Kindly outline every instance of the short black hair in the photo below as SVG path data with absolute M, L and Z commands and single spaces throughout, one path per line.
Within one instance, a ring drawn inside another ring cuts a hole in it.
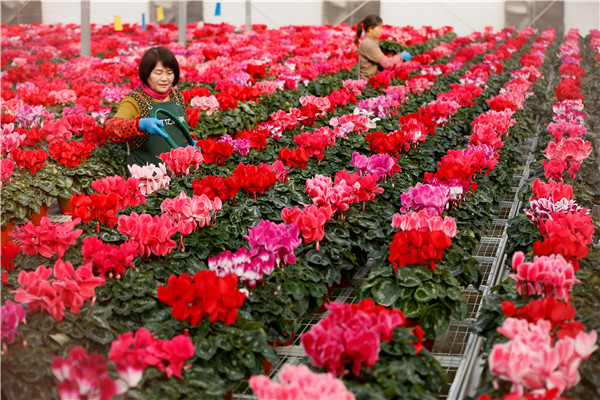
M 180 72 L 178 61 L 172 52 L 164 46 L 159 46 L 148 49 L 143 56 L 139 65 L 139 79 L 146 85 L 148 85 L 148 78 L 158 62 L 162 62 L 163 66 L 172 70 L 174 74 L 174 79 L 173 83 L 174 87 L 178 83 Z

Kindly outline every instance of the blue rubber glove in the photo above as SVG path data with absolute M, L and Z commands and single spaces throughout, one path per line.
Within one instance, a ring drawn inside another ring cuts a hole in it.
M 194 141 L 193 147 L 196 149 L 201 150 L 201 148 L 198 144 L 198 141 Z
M 162 121 L 156 118 L 140 118 L 139 122 L 139 126 L 141 130 L 153 135 L 157 135 L 166 138 L 169 136 L 161 128 L 164 126 Z
M 402 56 L 404 61 L 410 61 L 412 59 L 412 55 L 408 52 L 407 51 L 403 51 L 400 53 Z

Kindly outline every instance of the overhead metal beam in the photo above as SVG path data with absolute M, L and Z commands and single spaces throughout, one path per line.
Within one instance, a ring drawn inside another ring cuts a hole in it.
M 364 1 L 354 9 L 342 17 L 338 19 L 338 22 L 332 26 L 336 26 L 340 24 L 350 17 L 352 16 L 370 2 L 370 0 L 366 0 Z

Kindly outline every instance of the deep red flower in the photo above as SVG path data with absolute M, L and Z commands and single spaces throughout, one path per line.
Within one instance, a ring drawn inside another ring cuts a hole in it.
M 208 164 L 216 163 L 218 165 L 222 165 L 225 161 L 233 152 L 234 148 L 231 144 L 224 142 L 217 142 L 210 140 L 198 140 L 197 144 L 201 149 L 203 158 L 205 163 Z
M 48 158 L 48 154 L 42 149 L 36 150 L 23 150 L 16 148 L 11 153 L 12 157 L 15 162 L 19 167 L 27 169 L 34 175 L 38 171 L 46 165 L 46 159 Z
M 215 271 L 204 270 L 196 273 L 191 279 L 186 273 L 179 276 L 173 275 L 169 276 L 167 287 L 160 284 L 158 290 L 158 296 L 159 300 L 171 306 L 173 317 L 178 320 L 187 321 L 193 326 L 199 325 L 204 317 L 208 317 L 211 322 L 222 321 L 229 327 L 237 318 L 239 308 L 244 304 L 245 295 L 236 288 L 239 278 L 233 274 L 221 278 L 216 275 Z
M 278 160 L 282 161 L 287 167 L 292 168 L 300 168 L 305 171 L 307 167 L 306 165 L 308 161 L 308 155 L 305 149 L 302 147 L 295 149 L 290 150 L 283 146 L 279 153 Z
M 250 164 L 245 166 L 242 162 L 233 172 L 233 176 L 239 178 L 240 188 L 247 193 L 253 195 L 256 199 L 256 194 L 264 194 L 265 190 L 268 190 L 277 180 L 275 173 L 271 170 Z
M 12 271 L 14 268 L 14 260 L 21 251 L 19 244 L 12 240 L 2 243 L 1 250 L 1 266 L 7 271 Z

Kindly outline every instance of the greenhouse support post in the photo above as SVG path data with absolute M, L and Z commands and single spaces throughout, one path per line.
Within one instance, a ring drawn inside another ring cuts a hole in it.
M 80 27 L 81 25 L 80 34 L 81 52 L 81 56 L 85 57 L 89 57 L 91 54 L 91 46 L 90 42 L 91 38 L 90 29 L 90 0 L 81 0 L 81 16 Z
M 252 29 L 251 24 L 251 0 L 245 0 L 245 29 L 246 31 L 250 31 Z
M 179 1 L 178 4 L 178 31 L 179 35 L 178 38 L 178 42 L 185 44 L 186 40 L 186 34 L 187 12 L 187 1 Z

